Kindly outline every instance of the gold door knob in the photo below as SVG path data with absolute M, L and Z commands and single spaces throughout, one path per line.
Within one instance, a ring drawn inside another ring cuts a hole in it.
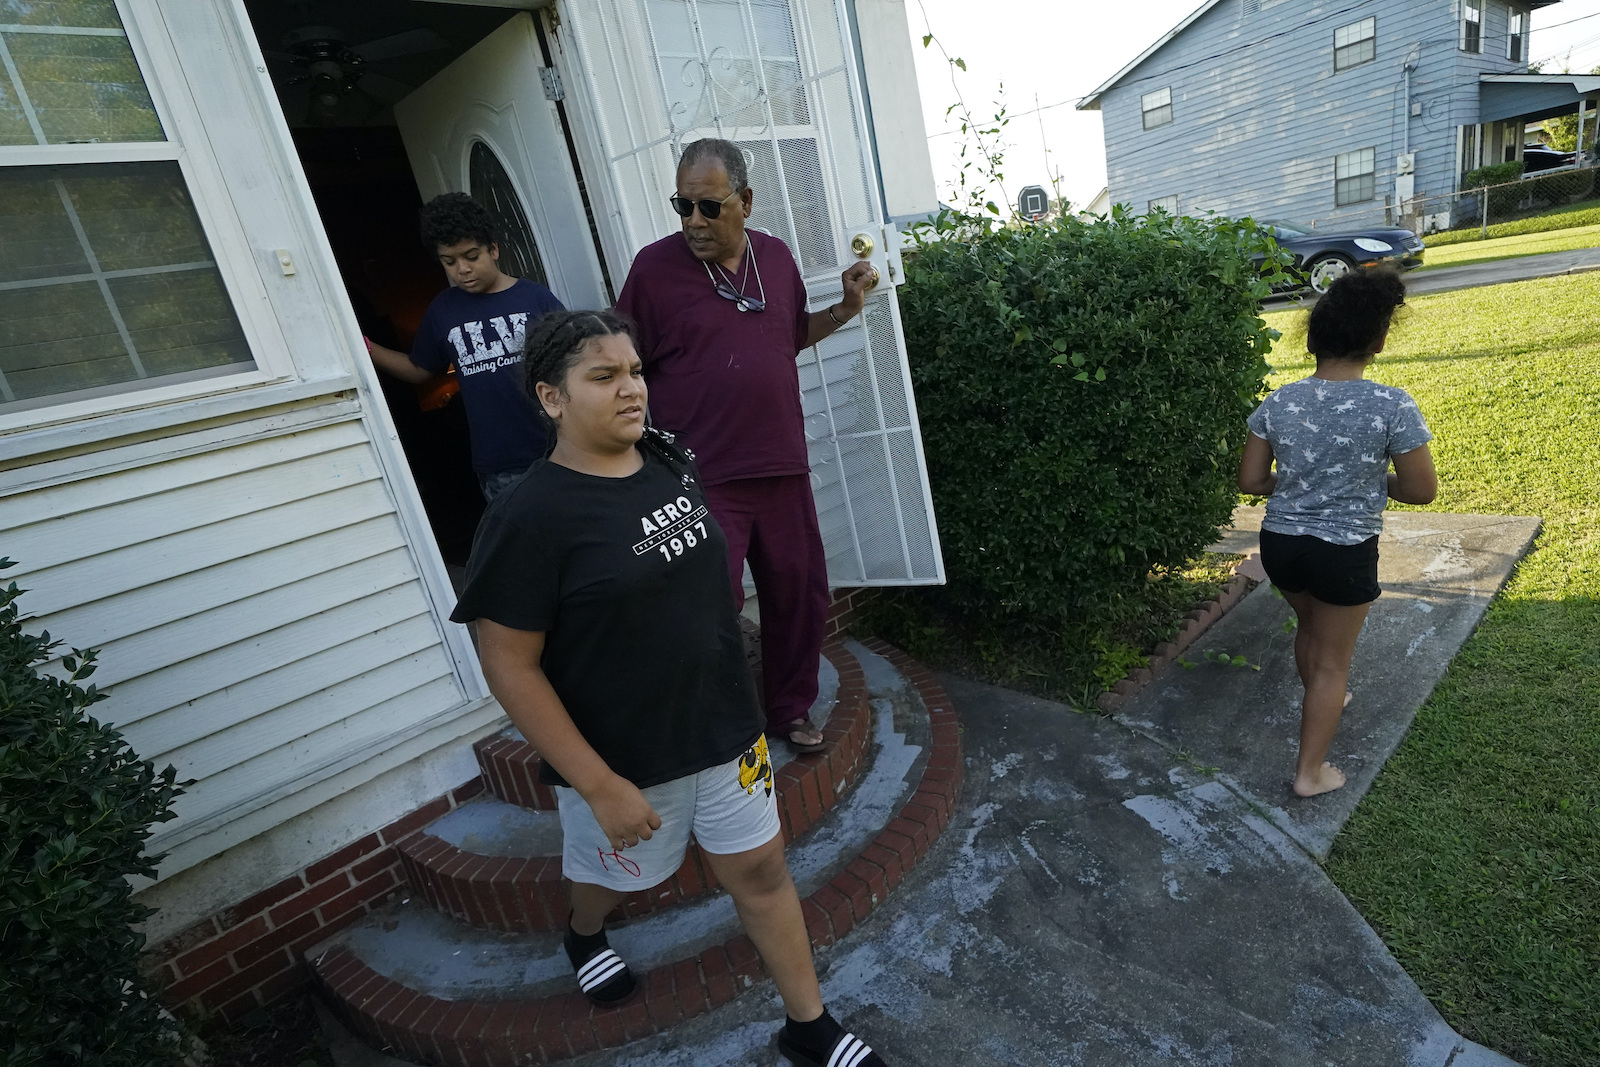
M 851 248 L 854 254 L 859 258 L 865 259 L 871 255 L 875 247 L 874 240 L 867 234 L 861 233 L 852 237 Z
M 864 289 L 870 291 L 878 284 L 880 277 L 876 267 L 873 267 L 871 275 L 864 284 Z

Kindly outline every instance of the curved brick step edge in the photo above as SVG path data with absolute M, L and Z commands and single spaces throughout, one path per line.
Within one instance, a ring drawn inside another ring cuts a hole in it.
M 1195 643 L 1206 630 L 1236 605 L 1259 583 L 1240 571 L 1249 560 L 1235 566 L 1235 572 L 1215 599 L 1188 613 L 1183 627 L 1172 640 L 1158 644 L 1149 659 L 1147 666 L 1133 669 L 1108 692 L 1101 693 L 1096 702 L 1100 710 L 1107 714 L 1114 714 L 1155 679 L 1167 671 L 1180 655 Z
M 338 947 L 312 963 L 313 973 L 347 1026 L 371 1043 L 417 1062 L 455 1067 L 508 1067 L 513 1064 L 548 1063 L 641 1039 L 728 1003 L 765 977 L 750 939 L 740 934 L 695 956 L 653 969 L 642 976 L 643 992 L 622 1008 L 596 1009 L 579 993 L 508 1002 L 447 1001 L 416 992 L 373 971 L 346 947 Z M 833 879 L 801 902 L 813 947 L 825 947 L 842 938 L 875 909 L 925 855 L 952 818 L 961 785 L 963 765 L 959 724 L 950 701 L 932 673 L 882 641 L 870 640 L 862 644 L 891 663 L 914 686 L 930 717 L 931 745 L 923 776 L 904 808 Z
M 516 932 L 561 930 L 567 918 L 567 898 L 559 856 L 488 856 L 465 851 L 423 830 L 400 844 L 399 853 L 407 881 L 435 910 L 474 926 Z M 786 844 L 804 834 L 850 790 L 865 767 L 872 721 L 863 669 L 841 642 L 832 638 L 822 650 L 840 676 L 836 704 L 822 730 L 831 747 L 822 752 L 798 756 L 775 772 L 781 824 Z M 692 844 L 681 867 L 672 878 L 650 890 L 629 894 L 617 918 L 634 918 L 696 898 L 717 887 L 715 876 Z M 533 782 L 539 757 L 525 741 L 496 736 L 477 746 L 486 784 L 504 800 L 486 769 L 495 765 L 502 781 Z M 509 767 L 522 777 L 511 779 Z

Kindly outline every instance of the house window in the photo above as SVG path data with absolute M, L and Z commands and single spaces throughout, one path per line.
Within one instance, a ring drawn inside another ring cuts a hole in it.
M 838 261 L 834 222 L 840 211 L 829 199 L 822 164 L 820 120 L 829 102 L 821 83 L 802 76 L 802 38 L 787 0 L 650 0 L 644 7 L 659 59 L 662 88 L 669 102 L 670 121 L 679 147 L 703 136 L 728 137 L 744 152 L 752 187 L 788 190 L 787 202 L 758 196 L 749 224 L 786 239 L 804 271 L 817 270 Z
M 1460 172 L 1463 176 L 1478 167 L 1478 126 L 1463 126 L 1461 130 L 1461 147 Z
M 1375 56 L 1376 17 L 1369 17 L 1359 22 L 1336 29 L 1334 33 L 1334 68 L 1336 72 L 1373 60 Z
M 1367 148 L 1335 156 L 1336 183 L 1336 205 L 1341 206 L 1368 201 L 1375 199 L 1375 148 Z
M 1148 212 L 1153 214 L 1159 210 L 1174 216 L 1178 215 L 1179 197 L 1174 194 L 1148 201 Z
M 169 140 L 113 3 L 32 5 L 49 17 L 5 16 L 0 29 L 0 413 L 252 370 L 255 364 L 181 172 L 181 149 Z
M 1144 94 L 1141 98 L 1143 128 L 1147 130 L 1173 123 L 1173 114 L 1171 92 L 1170 88 L 1163 88 L 1153 92 Z
M 1525 40 L 1528 14 L 1523 11 L 1512 9 L 1509 12 L 1506 57 L 1510 61 L 1522 63 L 1525 59 Z
M 1482 51 L 1483 0 L 1462 0 L 1461 51 L 1476 54 Z

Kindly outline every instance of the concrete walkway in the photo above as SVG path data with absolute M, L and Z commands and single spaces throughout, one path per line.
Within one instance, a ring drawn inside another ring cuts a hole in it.
M 1600 248 L 1587 248 L 1525 256 L 1489 262 L 1411 272 L 1404 274 L 1408 295 L 1419 295 L 1561 275 L 1600 270 Z M 1274 311 L 1297 307 L 1308 307 L 1315 303 L 1315 294 L 1307 290 L 1301 293 L 1275 298 L 1264 303 L 1264 310 Z
M 1334 748 L 1352 784 L 1327 798 L 1292 805 L 1286 791 L 1297 718 L 1282 604 L 1263 586 L 1195 645 L 1246 653 L 1262 670 L 1203 666 L 1158 678 L 1115 722 L 954 676 L 942 679 L 961 716 L 968 767 L 961 810 L 926 862 L 847 940 L 822 956 L 825 994 L 836 1015 L 882 1050 L 892 1065 L 1230 1065 L 1234 1067 L 1506 1067 L 1512 1062 L 1456 1036 L 1308 853 L 1321 854 L 1536 533 L 1537 519 L 1391 514 L 1382 556 L 1386 590 L 1357 653 L 1355 700 Z M 638 1067 L 726 1067 L 780 1062 L 771 1040 L 782 1010 L 768 987 L 673 1032 L 580 1062 Z M 1248 548 L 1251 512 L 1237 541 Z

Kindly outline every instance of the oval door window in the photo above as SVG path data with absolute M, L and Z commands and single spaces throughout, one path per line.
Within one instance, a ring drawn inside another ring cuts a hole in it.
M 479 141 L 472 145 L 469 158 L 470 193 L 494 218 L 501 235 L 499 243 L 500 256 L 498 264 L 501 271 L 514 277 L 530 279 L 548 287 L 548 281 L 532 230 L 509 175 L 500 161 L 486 143 Z

